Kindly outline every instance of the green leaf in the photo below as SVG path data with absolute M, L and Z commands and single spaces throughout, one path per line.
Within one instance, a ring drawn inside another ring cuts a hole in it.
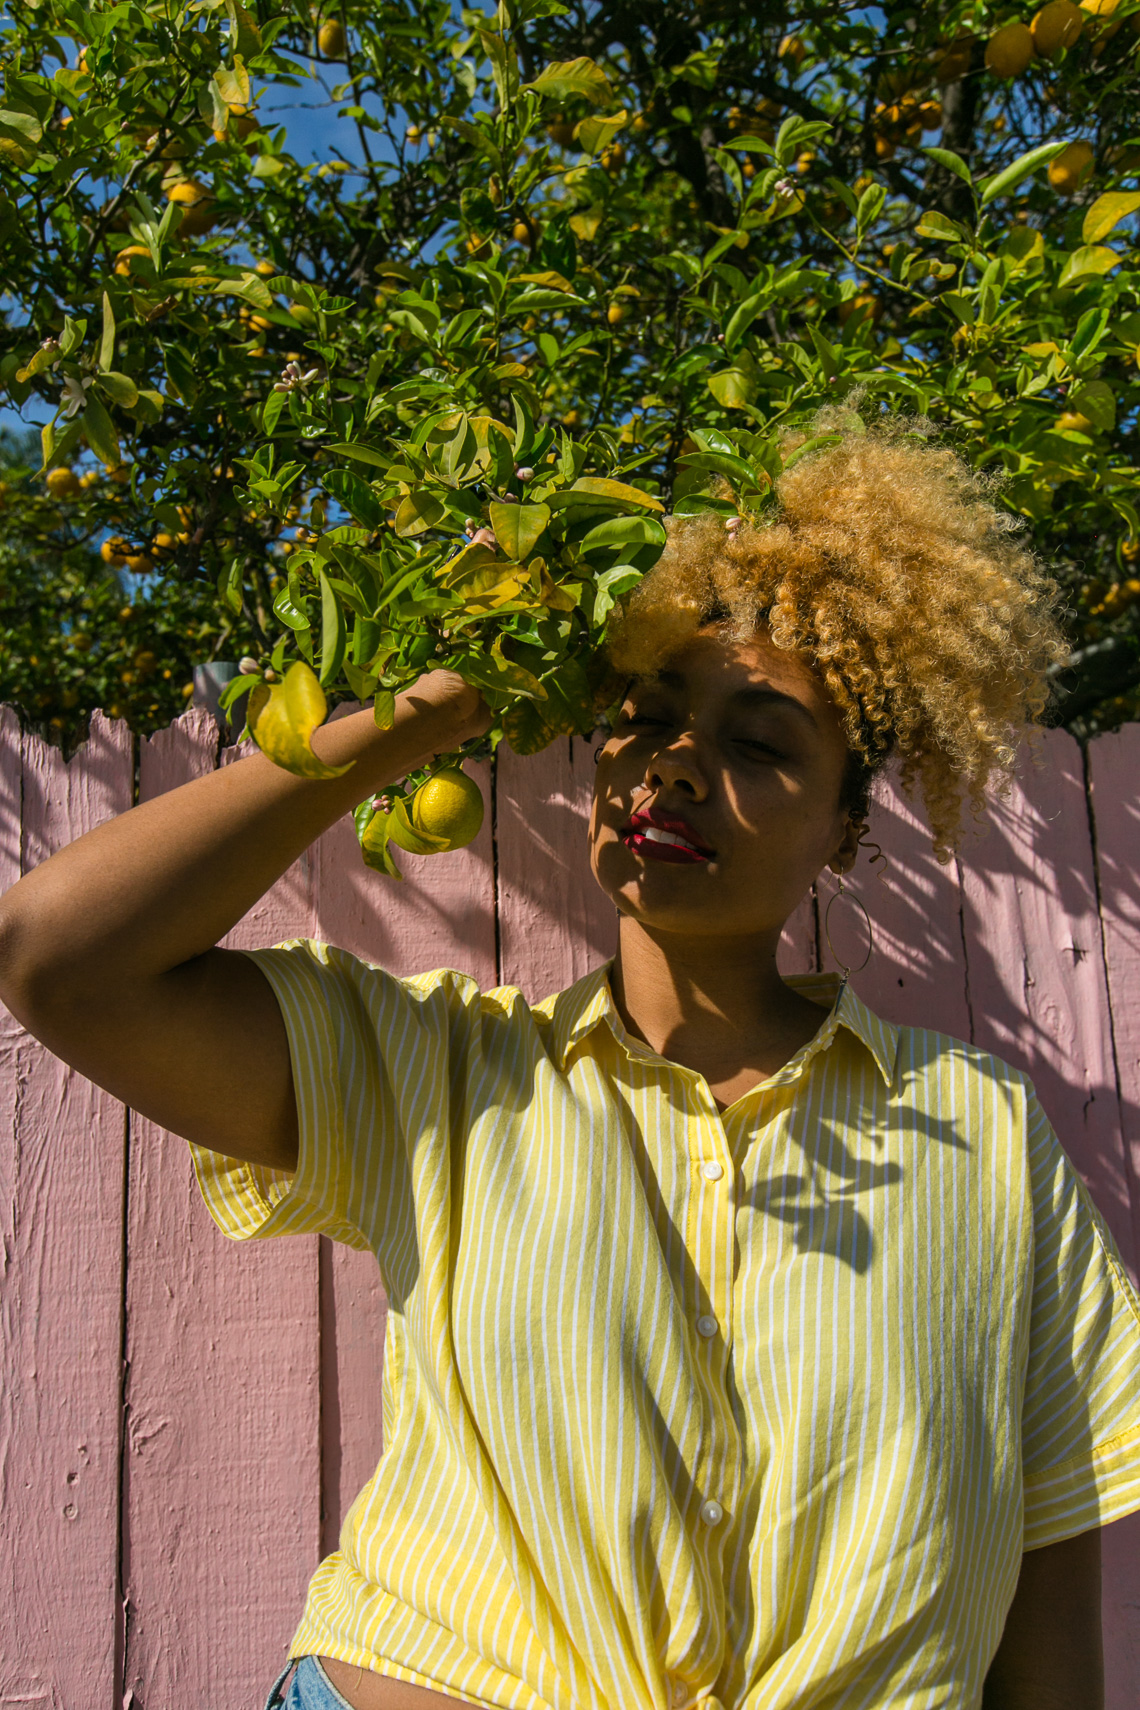
M 528 87 L 541 95 L 558 100 L 581 96 L 595 105 L 604 105 L 613 100 L 613 90 L 605 73 L 592 59 L 583 56 L 565 62 L 550 62 Z
M 116 467 L 121 461 L 119 438 L 112 420 L 99 400 L 89 390 L 85 407 L 81 419 L 91 449 L 97 458 L 110 467 Z
M 63 432 L 57 438 L 51 423 L 45 424 L 41 431 L 41 443 L 43 455 L 43 467 L 41 472 L 64 463 L 77 447 L 82 429 L 81 419 L 76 419 L 66 425 Z
M 1041 145 L 1027 152 L 987 182 L 981 197 L 982 206 L 987 206 L 1000 196 L 1009 192 L 1040 167 L 1048 163 L 1070 145 L 1067 141 L 1058 141 Z
M 757 292 L 748 297 L 735 308 L 724 327 L 724 338 L 726 350 L 734 349 L 751 323 L 765 308 L 768 298 L 768 292 Z
M 948 307 L 961 323 L 965 325 L 974 325 L 976 318 L 976 306 L 971 298 L 959 292 L 946 291 L 940 294 L 938 301 Z
M 551 512 L 546 504 L 530 505 L 492 502 L 489 507 L 491 524 L 500 547 L 511 560 L 521 560 L 529 554 L 550 522 Z
M 857 205 L 856 224 L 858 233 L 861 237 L 869 228 L 880 212 L 885 202 L 887 193 L 885 186 L 873 182 L 863 192 Z
M 99 370 L 105 371 L 109 369 L 114 357 L 115 337 L 116 326 L 111 299 L 105 290 L 102 295 L 102 328 L 98 359 Z
M 226 0 L 226 9 L 232 25 L 230 40 L 231 46 L 236 55 L 247 60 L 261 51 L 262 43 L 261 33 L 255 18 L 240 4 L 240 0 Z
M 611 140 L 614 135 L 629 123 L 629 113 L 623 108 L 619 113 L 606 117 L 595 115 L 590 116 L 580 122 L 575 129 L 574 136 L 583 152 L 594 156 Z
M 287 587 L 281 589 L 274 599 L 272 609 L 280 621 L 291 630 L 308 630 L 310 625 L 307 613 L 292 601 Z
M 1140 209 L 1140 192 L 1109 192 L 1098 197 L 1087 210 L 1082 227 L 1082 240 L 1087 245 L 1094 245 L 1109 234 L 1121 220 Z
M 592 618 L 595 625 L 601 625 L 620 598 L 642 580 L 642 572 L 628 565 L 616 565 L 601 573 L 596 580 Z
M 1108 432 L 1116 426 L 1116 399 L 1112 387 L 1105 381 L 1093 380 L 1083 384 L 1070 394 L 1068 407 L 1087 418 L 1098 432 Z
M 379 729 L 390 729 L 394 726 L 395 698 L 394 690 L 386 689 L 377 689 L 373 704 L 374 722 Z
M 446 516 L 446 508 L 434 495 L 422 490 L 406 495 L 401 501 L 395 514 L 395 529 L 397 534 L 406 537 L 414 536 L 440 524 Z
M 603 548 L 648 544 L 662 547 L 666 544 L 667 536 L 664 526 L 654 517 L 636 515 L 612 518 L 600 523 L 590 530 L 579 544 L 579 551 L 587 556 L 593 551 Z
M 328 688 L 339 676 L 344 656 L 347 636 L 344 610 L 325 573 L 322 569 L 318 573 L 321 592 L 322 618 L 321 658 L 319 681 L 322 688 Z
M 72 355 L 83 344 L 88 324 L 86 319 L 73 319 L 65 314 L 64 327 L 59 339 L 59 356 L 65 358 Z
M 286 404 L 287 394 L 283 392 L 271 391 L 262 409 L 261 423 L 263 433 L 267 436 L 271 436 L 275 429 Z
M 410 854 L 426 855 L 447 851 L 448 839 L 428 832 L 412 821 L 407 798 L 398 798 L 388 818 L 387 832 L 389 840 Z
M 495 171 L 501 176 L 505 174 L 505 169 L 502 154 L 492 138 L 485 133 L 477 124 L 447 114 L 442 121 L 444 128 L 455 131 L 475 150 L 486 157 Z
M 385 509 L 366 481 L 352 471 L 344 469 L 334 469 L 326 473 L 323 479 L 326 490 L 343 504 L 356 519 L 372 531 L 377 531 L 384 525 L 386 514 Z
M 922 153 L 952 173 L 971 188 L 973 183 L 972 176 L 966 162 L 955 152 L 939 147 L 923 147 Z
M 916 227 L 916 231 L 918 235 L 943 241 L 963 241 L 967 235 L 963 227 L 935 210 L 926 210 L 922 215 Z
M 375 811 L 366 818 L 363 831 L 359 832 L 362 857 L 368 867 L 401 881 L 403 876 L 390 853 L 388 846 L 389 840 L 390 815 Z
M 352 442 L 334 442 L 327 447 L 328 451 L 349 457 L 359 462 L 386 470 L 392 466 L 392 458 L 373 447 Z
M 524 667 L 493 651 L 489 654 L 469 654 L 458 664 L 458 674 L 466 681 L 479 689 L 498 694 L 511 693 L 521 694 L 533 700 L 547 701 L 547 692 L 540 680 Z
M 658 499 L 638 488 L 609 478 L 599 477 L 581 477 L 575 481 L 571 490 L 571 494 L 583 494 L 601 499 L 611 499 L 619 503 L 649 510 L 663 511 L 664 507 Z
M 138 401 L 139 391 L 133 380 L 124 374 L 113 371 L 108 371 L 98 374 L 97 384 L 109 396 L 113 402 L 131 410 Z
M 716 401 L 727 408 L 743 408 L 751 404 L 755 396 L 755 383 L 753 375 L 740 367 L 729 367 L 707 378 L 708 389 Z
M 559 731 L 547 723 L 541 706 L 532 701 L 524 699 L 515 704 L 504 714 L 502 722 L 504 737 L 516 755 L 525 756 L 540 752 L 556 739 Z
M 1058 288 L 1067 288 L 1080 279 L 1100 276 L 1120 265 L 1123 258 L 1114 250 L 1106 246 L 1097 245 L 1079 248 L 1068 257 L 1058 282 Z

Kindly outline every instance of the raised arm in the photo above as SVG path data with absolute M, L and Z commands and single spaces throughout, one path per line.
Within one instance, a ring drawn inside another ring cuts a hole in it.
M 286 1034 L 272 991 L 253 961 L 213 947 L 306 848 L 359 800 L 487 727 L 488 716 L 477 693 L 449 672 L 433 672 L 397 698 L 394 726 L 380 732 L 368 710 L 319 729 L 312 746 L 326 763 L 356 762 L 341 778 L 320 781 L 300 780 L 256 754 L 129 811 L 72 843 L 19 881 L 0 900 L 0 998 L 25 1027 L 78 1071 L 166 1128 L 227 1155 L 289 1171 L 297 1162 L 297 1126 Z

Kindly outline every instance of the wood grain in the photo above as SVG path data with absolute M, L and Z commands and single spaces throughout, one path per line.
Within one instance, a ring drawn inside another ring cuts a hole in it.
M 5 1519 L 0 1532 L 0 1581 L 6 1615 L 0 1628 L 0 1701 L 66 1706 L 113 1702 L 117 1686 L 121 1341 L 125 1111 L 118 1102 L 80 1077 L 6 1019 L 4 1121 L 0 1144 L 4 1265 L 2 1311 L 5 1369 L 0 1391 L 0 1477 Z M 96 714 L 88 740 L 68 765 L 57 750 L 30 734 L 20 741 L 10 715 L 4 719 L 6 812 L 21 801 L 22 833 L 18 841 L 7 823 L 3 834 L 3 881 L 9 882 L 88 830 L 131 805 L 133 744 L 125 726 Z
M 869 818 L 867 845 L 844 884 L 865 907 L 874 929 L 871 953 L 864 967 L 852 975 L 852 987 L 879 1015 L 902 1024 L 927 1026 L 967 1040 L 970 1034 L 959 881 L 954 865 L 940 865 L 934 857 L 925 812 L 905 796 L 893 775 L 887 775 L 877 785 Z M 826 968 L 838 968 L 837 956 L 857 970 L 867 950 L 867 929 L 856 902 L 838 897 L 834 876 L 826 872 L 819 881 L 822 965 Z M 826 916 L 834 949 L 829 948 L 823 928 Z M 876 859 L 875 845 L 880 845 L 885 859 Z
M 961 860 L 968 983 L 975 1041 L 1028 1072 L 1066 1151 L 1087 1184 L 1127 1259 L 1131 1261 L 1131 1205 L 1123 1155 L 1120 1112 L 1082 757 L 1074 738 L 1056 729 L 1045 736 L 1039 760 L 1027 759 L 1008 798 L 997 803 L 990 817 L 990 832 L 966 847 Z
M 522 759 L 503 745 L 498 751 L 496 788 L 499 934 L 502 982 L 518 986 L 532 1002 L 564 988 L 615 954 L 617 934 L 616 911 L 592 878 L 587 857 L 586 838 L 594 775 L 593 742 L 569 738 L 552 745 L 538 756 Z
M 1088 777 L 1107 979 L 1121 1107 L 1124 1171 L 1131 1204 L 1131 1247 L 1124 1252 L 1134 1271 L 1140 1270 L 1140 860 L 1140 725 L 1127 725 L 1117 732 L 1099 737 L 1088 750 Z M 1133 1710 L 1140 1702 L 1140 1514 L 1133 1514 L 1103 1533 L 1103 1615 L 1107 1681 L 1106 1710 Z
M 214 1228 L 196 1192 L 186 1143 L 136 1116 L 132 1119 L 128 1239 L 127 1431 L 123 1577 L 129 1607 L 124 1687 L 146 1709 L 195 1710 L 204 1704 L 259 1704 L 279 1669 L 320 1554 L 320 1447 L 318 1250 L 316 1238 L 302 1237 L 249 1246 L 230 1244 Z M 139 791 L 146 800 L 214 768 L 218 743 L 211 718 L 192 712 L 142 747 Z M 314 930 L 311 857 L 296 863 L 227 939 L 229 944 L 254 946 Z

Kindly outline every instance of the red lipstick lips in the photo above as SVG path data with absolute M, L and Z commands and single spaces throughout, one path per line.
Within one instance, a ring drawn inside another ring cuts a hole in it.
M 622 830 L 621 837 L 626 846 L 643 858 L 673 864 L 705 864 L 716 854 L 684 818 L 656 809 L 634 813 L 627 827 Z

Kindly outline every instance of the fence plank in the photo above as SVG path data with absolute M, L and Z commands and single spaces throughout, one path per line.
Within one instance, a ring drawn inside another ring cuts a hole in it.
M 1123 1159 L 1120 1117 L 1082 755 L 1077 744 L 1064 730 L 1048 732 L 1040 759 L 1028 759 L 1009 798 L 994 805 L 991 831 L 963 852 L 962 875 L 968 979 L 975 1040 L 1029 1073 L 1064 1146 L 1094 1196 L 1125 1256 L 1131 1252 L 1131 1209 Z
M 519 987 L 532 1002 L 561 989 L 614 954 L 617 934 L 616 912 L 591 876 L 585 840 L 594 776 L 593 741 L 568 739 L 551 745 L 538 757 L 519 758 L 504 745 L 498 750 L 496 789 L 499 929 L 502 981 Z
M 396 974 L 420 973 L 438 967 L 451 967 L 471 975 L 482 987 L 494 986 L 496 973 L 490 766 L 485 764 L 467 767 L 483 791 L 486 807 L 484 824 L 477 838 L 467 848 L 447 854 L 419 857 L 393 851 L 404 876 L 402 883 L 367 868 L 362 861 L 351 818 L 347 815 L 320 839 L 313 852 L 317 935 Z
M 1090 797 L 1094 816 L 1104 949 L 1121 1099 L 1123 1133 L 1131 1206 L 1133 1264 L 1140 1266 L 1140 861 L 1140 724 L 1098 738 L 1089 748 Z
M 6 1120 L 0 1141 L 5 1275 L 2 1302 L 5 1378 L 0 1390 L 0 1449 L 6 1510 L 0 1545 L 0 1575 L 7 1615 L 0 1665 L 0 1701 L 68 1706 L 112 1703 L 117 1687 L 122 1257 L 125 1112 L 118 1102 L 70 1070 L 8 1020 L 6 1031 Z M 10 714 L 5 720 L 8 810 L 22 797 L 20 868 L 24 871 L 131 803 L 133 744 L 127 728 L 96 715 L 88 741 L 67 765 L 58 750 L 30 735 L 20 745 Z M 4 881 L 13 879 L 17 849 L 8 826 L 4 838 Z
M 1133 1269 L 1140 1269 L 1140 868 L 1136 862 L 1140 839 L 1140 725 L 1128 725 L 1089 744 L 1088 760 L 1106 969 L 1121 1104 L 1125 1171 L 1131 1202 L 1132 1258 Z M 1103 1616 L 1106 1665 L 1106 1710 L 1133 1710 L 1140 1701 L 1140 1513 L 1107 1528 L 1103 1538 Z
M 185 1142 L 136 1116 L 132 1119 L 128 1291 L 128 1447 L 125 1486 L 124 1578 L 129 1602 L 126 1684 L 142 1705 L 195 1710 L 204 1704 L 259 1704 L 284 1657 L 320 1547 L 318 1271 L 316 1238 L 294 1238 L 243 1249 L 221 1238 L 199 1202 Z M 143 745 L 139 791 L 146 800 L 214 768 L 217 743 L 211 718 L 198 711 Z M 311 862 L 299 861 L 226 940 L 232 945 L 263 944 L 314 930 Z
M 854 988 L 877 1013 L 900 1024 L 919 1024 L 965 1039 L 971 1037 L 959 881 L 955 866 L 938 864 L 934 856 L 925 812 L 907 799 L 894 776 L 886 775 L 877 786 L 870 816 L 868 843 L 881 845 L 886 862 L 872 861 L 874 850 L 863 854 L 845 884 L 864 905 L 873 924 L 873 945 L 865 967 L 851 977 Z M 828 904 L 837 895 L 834 881 L 829 873 L 819 880 L 822 966 L 837 968 L 836 953 L 857 969 L 867 948 L 866 926 L 856 905 L 840 898 L 831 908 L 830 928 L 834 952 L 827 945 L 823 924 Z

